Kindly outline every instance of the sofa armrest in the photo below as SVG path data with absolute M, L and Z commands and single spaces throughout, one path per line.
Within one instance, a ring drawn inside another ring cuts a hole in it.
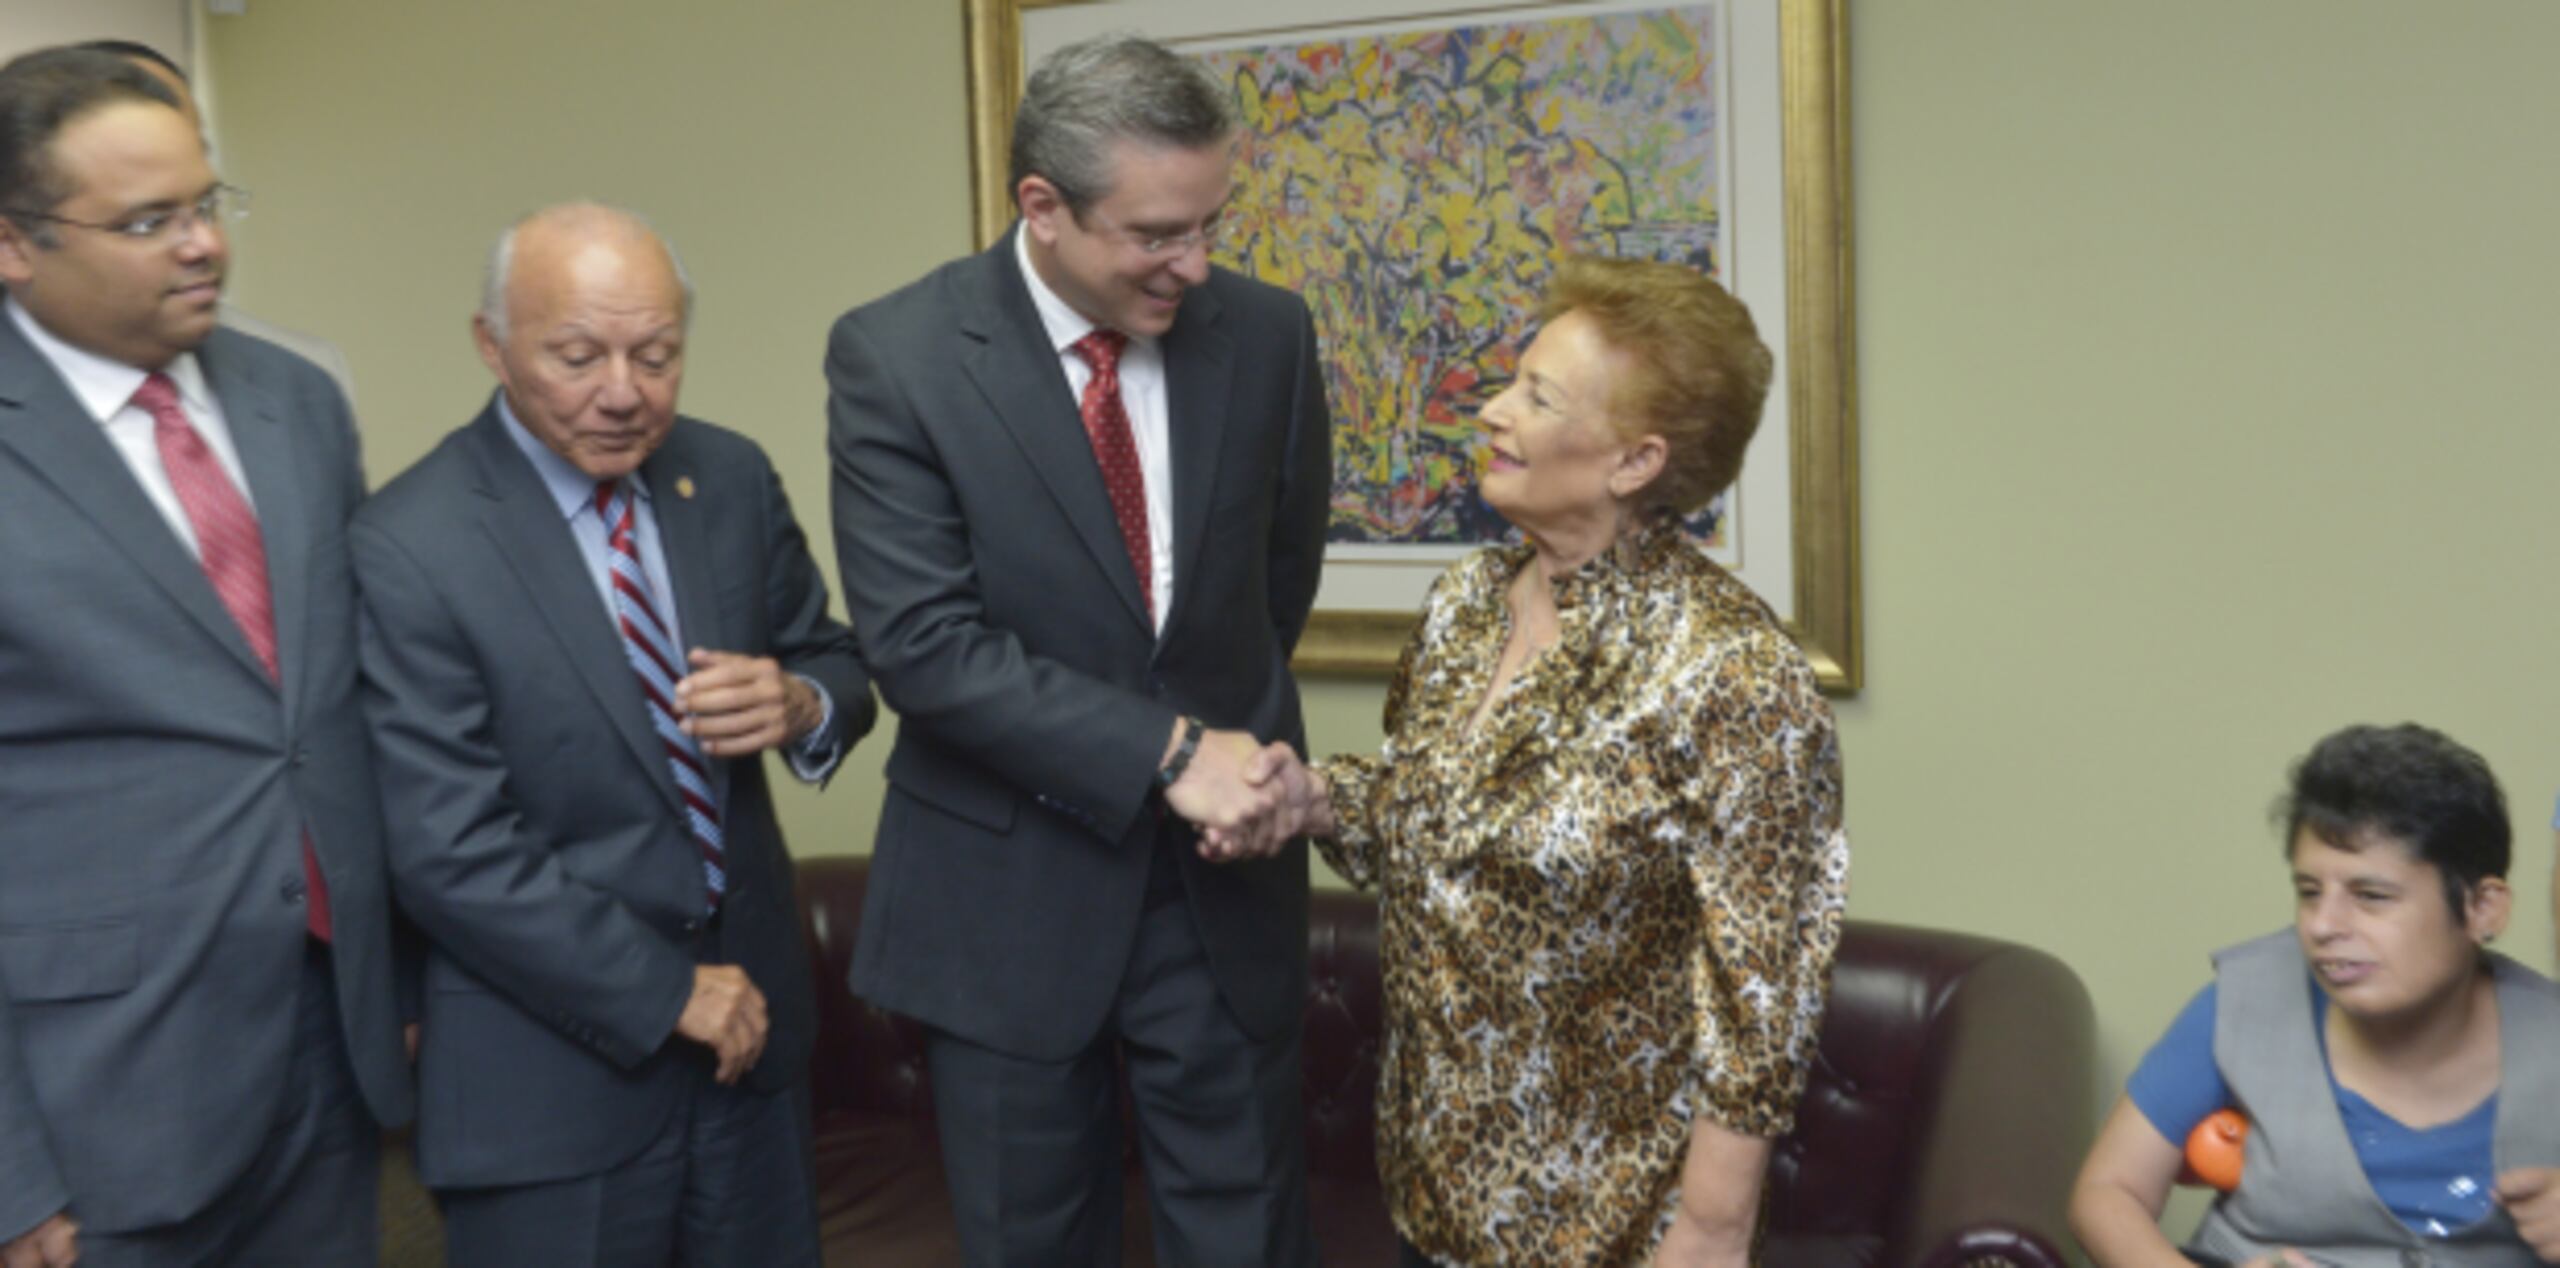
M 2094 1013 L 2088 994 L 2072 970 L 2047 953 L 2004 944 L 1978 961 L 1949 987 L 1940 1006 L 1923 1085 L 1935 1094 L 1919 1108 L 1910 1189 L 1889 1235 L 1884 1262 L 1897 1268 L 1947 1268 L 1987 1260 L 2038 1268 L 2066 1268 L 2072 1262 L 2067 1213 L 2070 1186 L 2092 1136 L 2095 1086 Z

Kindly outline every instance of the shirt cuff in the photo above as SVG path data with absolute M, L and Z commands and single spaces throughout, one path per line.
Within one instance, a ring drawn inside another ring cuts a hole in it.
M 805 784 L 816 785 L 825 783 L 843 756 L 843 749 L 835 725 L 836 715 L 831 696 L 820 683 L 804 675 L 793 674 L 814 692 L 821 705 L 820 721 L 805 737 L 783 749 L 786 762 L 794 776 Z

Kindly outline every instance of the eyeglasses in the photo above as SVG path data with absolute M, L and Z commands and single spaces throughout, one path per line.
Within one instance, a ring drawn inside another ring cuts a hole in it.
M 200 224 L 213 224 L 245 218 L 250 202 L 249 190 L 218 183 L 190 204 L 145 212 L 111 222 L 92 222 L 33 211 L 8 211 L 8 216 L 104 232 L 137 243 L 162 243 L 184 236 Z
M 1088 208 L 1085 213 L 1101 226 L 1131 243 L 1141 254 L 1151 258 L 1163 259 L 1186 253 L 1196 247 L 1207 253 L 1215 250 L 1229 234 L 1232 225 L 1222 219 L 1223 211 L 1194 229 L 1180 233 L 1150 233 L 1115 224 L 1098 212 Z

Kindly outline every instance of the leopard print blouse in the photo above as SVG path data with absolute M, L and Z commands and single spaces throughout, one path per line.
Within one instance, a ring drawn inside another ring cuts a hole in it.
M 1381 894 L 1387 1040 L 1379 1098 L 1381 1172 L 1398 1229 L 1432 1260 L 1459 1265 L 1632 1265 L 1645 1263 L 1671 1220 L 1694 1113 L 1739 1132 L 1774 1138 L 1789 1129 L 1814 1048 L 1845 903 L 1848 866 L 1837 737 L 1811 668 L 1765 604 L 1668 525 L 1648 530 L 1554 583 L 1561 637 L 1526 664 L 1477 729 L 1469 730 L 1510 630 L 1504 593 L 1530 559 L 1528 547 L 1493 547 L 1463 560 L 1438 581 L 1388 692 L 1384 753 L 1325 761 L 1339 835 L 1317 845 L 1338 873 Z

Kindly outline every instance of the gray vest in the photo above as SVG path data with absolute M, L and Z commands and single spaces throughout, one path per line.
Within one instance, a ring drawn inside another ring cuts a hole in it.
M 2215 1200 L 2189 1245 L 2237 1264 L 2288 1245 L 2323 1263 L 2353 1268 L 2425 1268 L 2435 1264 L 2509 1268 L 2536 1268 L 2536 1260 L 2504 1210 L 2442 1239 L 2421 1237 L 2394 1216 L 2368 1184 L 2341 1119 L 2317 1036 L 2309 968 L 2294 931 L 2284 930 L 2218 952 L 2214 1057 L 2239 1107 L 2251 1118 L 2239 1189 Z M 2497 1169 L 2560 1165 L 2560 987 L 2502 956 L 2491 955 L 2500 1023 L 2501 1080 L 2492 1146 Z

